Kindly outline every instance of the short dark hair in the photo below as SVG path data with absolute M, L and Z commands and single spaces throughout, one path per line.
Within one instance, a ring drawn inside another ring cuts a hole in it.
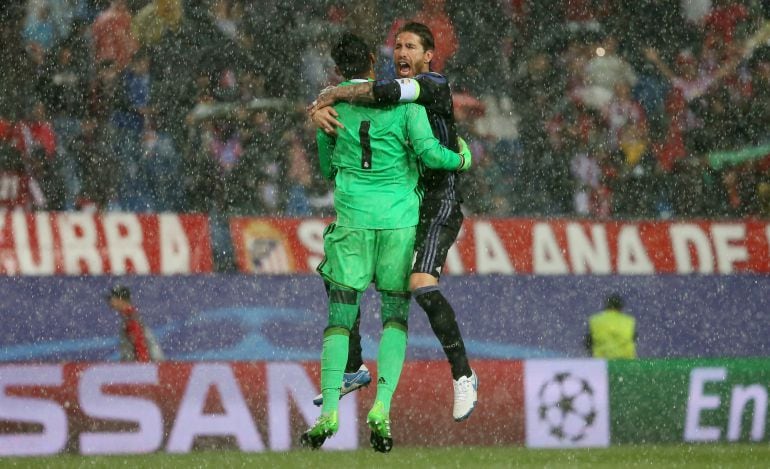
M 333 47 L 331 51 L 331 56 L 340 72 L 345 79 L 359 78 L 365 76 L 371 69 L 370 55 L 374 50 L 361 37 L 349 32 L 342 34 L 338 41 Z
M 122 285 L 114 285 L 107 296 L 108 301 L 115 298 L 127 301 L 130 301 L 130 290 L 126 287 Z
M 606 308 L 614 310 L 621 310 L 624 305 L 622 297 L 618 294 L 611 294 L 607 299 L 606 304 Z
M 433 34 L 425 24 L 417 22 L 407 22 L 398 29 L 396 35 L 406 32 L 412 33 L 416 35 L 420 38 L 423 47 L 426 51 L 435 49 L 435 42 Z

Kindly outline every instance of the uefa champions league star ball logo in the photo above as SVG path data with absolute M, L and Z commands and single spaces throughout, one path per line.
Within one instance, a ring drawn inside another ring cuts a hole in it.
M 538 393 L 539 404 L 538 415 L 541 423 L 548 426 L 549 434 L 558 440 L 575 443 L 587 436 L 589 428 L 594 424 L 597 415 L 593 388 L 588 381 L 569 372 L 562 372 L 555 375 L 542 385 Z

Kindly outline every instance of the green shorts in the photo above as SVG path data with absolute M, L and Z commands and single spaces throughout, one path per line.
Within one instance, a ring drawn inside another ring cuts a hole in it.
M 378 291 L 408 292 L 409 277 L 411 270 L 416 227 L 396 229 L 361 229 L 341 227 L 332 222 L 324 232 L 324 258 L 317 268 L 318 272 L 329 282 L 361 292 L 365 291 L 372 281 Z

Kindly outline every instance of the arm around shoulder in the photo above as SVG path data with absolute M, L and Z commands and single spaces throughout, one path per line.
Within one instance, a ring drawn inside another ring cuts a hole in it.
M 312 109 L 318 109 L 335 104 L 337 102 L 345 102 L 366 104 L 374 102 L 373 89 L 374 82 L 367 82 L 342 86 L 330 87 L 323 90 L 313 104 Z

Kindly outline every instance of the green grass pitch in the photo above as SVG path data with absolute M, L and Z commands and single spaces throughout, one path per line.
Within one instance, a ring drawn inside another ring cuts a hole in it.
M 48 457 L 0 458 L 0 468 L 182 468 L 186 469 L 205 468 L 225 469 L 230 468 L 365 468 L 369 469 L 394 468 L 613 468 L 655 467 L 660 468 L 770 468 L 770 446 L 761 443 L 754 445 L 646 445 L 620 446 L 604 449 L 558 450 L 537 450 L 518 447 L 467 447 L 433 448 L 395 447 L 391 454 L 378 454 L 369 450 L 347 451 L 320 451 L 296 450 L 288 452 L 242 453 L 233 451 L 211 452 L 196 452 L 178 455 L 159 453 L 135 456 L 86 456 L 64 455 Z

